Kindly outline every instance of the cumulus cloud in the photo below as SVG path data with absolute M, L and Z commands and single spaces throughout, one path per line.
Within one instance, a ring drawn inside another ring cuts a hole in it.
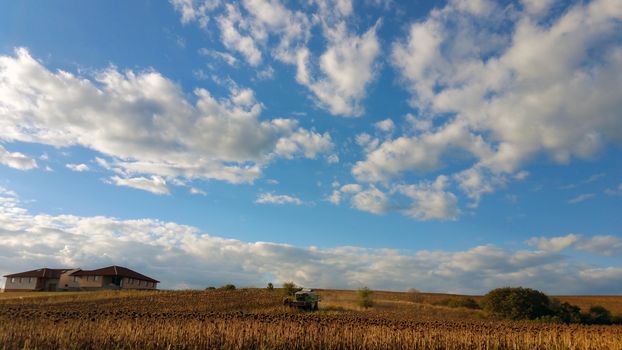
M 230 51 L 243 56 L 249 66 L 258 67 L 270 57 L 282 63 L 296 66 L 296 80 L 302 85 L 308 88 L 317 105 L 335 115 L 358 116 L 363 110 L 361 103 L 365 96 L 367 88 L 375 76 L 376 66 L 375 62 L 380 52 L 380 45 L 376 34 L 379 22 L 361 34 L 354 31 L 353 26 L 346 20 L 353 14 L 351 1 L 313 1 L 306 5 L 308 13 L 289 9 L 280 0 L 245 0 L 238 3 L 229 3 L 209 8 L 217 19 L 222 44 Z M 206 7 L 201 8 L 198 4 L 185 1 L 183 4 L 174 4 L 175 9 L 179 12 L 183 23 L 196 20 Z M 309 48 L 308 43 L 312 35 L 312 29 L 319 25 L 323 28 L 321 32 L 326 42 L 326 49 L 317 57 Z M 206 54 L 223 58 L 230 62 L 234 61 L 231 56 L 226 57 L 219 53 L 205 50 Z
M 581 240 L 582 236 L 577 234 L 570 234 L 565 236 L 551 237 L 550 238 L 544 237 L 535 237 L 528 240 L 527 243 L 540 249 L 545 251 L 549 251 L 558 252 L 567 248 L 573 245 Z
M 350 198 L 351 207 L 374 214 L 380 214 L 388 212 L 399 212 L 404 215 L 423 221 L 434 220 L 454 220 L 461 214 L 457 206 L 457 196 L 445 190 L 449 179 L 441 174 L 435 181 L 422 181 L 416 184 L 397 184 L 384 191 L 372 185 L 366 187 L 356 183 L 348 184 L 335 188 L 327 200 L 336 205 L 340 204 L 343 199 Z
M 209 12 L 219 5 L 220 1 L 218 0 L 169 0 L 177 12 L 178 11 L 181 15 L 181 19 L 182 23 L 186 24 L 194 21 L 198 22 L 201 28 L 205 28 L 209 22 Z
M 407 208 L 402 210 L 404 214 L 420 220 L 445 220 L 456 219 L 459 215 L 460 211 L 457 207 L 457 197 L 452 193 L 445 190 L 448 179 L 446 176 L 441 175 L 433 182 L 424 182 L 414 185 L 400 185 L 396 186 L 395 190 L 411 199 L 412 202 Z
M 296 80 L 309 88 L 319 105 L 335 115 L 358 116 L 364 111 L 360 104 L 366 94 L 367 86 L 375 77 L 375 61 L 380 52 L 380 45 L 376 34 L 379 23 L 378 22 L 362 35 L 348 33 L 343 25 L 328 34 L 328 48 L 319 58 L 319 69 L 321 73 L 314 75 L 310 66 L 310 52 L 306 49 L 299 50 L 297 58 L 297 71 Z
M 104 216 L 87 217 L 68 215 L 33 214 L 22 208 L 14 192 L 0 189 L 0 275 L 46 266 L 59 266 L 93 268 L 116 264 L 130 267 L 162 281 L 161 288 L 203 288 L 207 285 L 230 283 L 243 286 L 263 286 L 269 281 L 277 283 L 290 280 L 302 286 L 332 288 L 358 288 L 366 285 L 373 289 L 404 290 L 414 286 L 425 291 L 465 293 L 483 293 L 492 288 L 508 285 L 533 287 L 553 294 L 620 294 L 622 283 L 622 268 L 614 266 L 599 266 L 587 264 L 574 258 L 549 252 L 524 250 L 512 251 L 489 245 L 478 246 L 462 251 L 408 251 L 393 249 L 353 247 L 349 246 L 328 248 L 303 247 L 267 242 L 249 242 L 210 235 L 194 227 L 150 219 L 124 220 Z
M 216 98 L 209 91 L 199 88 L 194 90 L 195 103 L 190 102 L 175 83 L 153 70 L 136 73 L 131 71 L 121 72 L 112 67 L 97 73 L 93 79 L 77 76 L 65 71 L 50 71 L 33 58 L 26 49 L 16 49 L 15 56 L 0 56 L 0 140 L 7 142 L 16 141 L 38 143 L 60 147 L 79 145 L 107 156 L 108 167 L 127 178 L 142 174 L 169 179 L 180 177 L 187 179 L 214 179 L 237 183 L 254 181 L 269 161 L 279 157 L 291 158 L 300 156 L 313 158 L 333 147 L 330 135 L 307 130 L 298 126 L 296 121 L 288 119 L 259 120 L 263 105 L 256 101 L 253 90 L 232 86 L 228 98 Z M 34 161 L 22 159 L 20 167 L 34 167 Z M 13 158 L 24 158 L 13 153 Z
M 550 13 L 550 20 L 540 22 L 533 13 L 548 11 L 550 1 L 537 5 L 531 1 L 524 1 L 524 10 L 495 11 L 494 1 L 451 1 L 444 7 L 431 11 L 427 17 L 412 23 L 405 38 L 393 42 L 390 59 L 400 75 L 400 80 L 411 94 L 410 105 L 419 112 L 406 118 L 412 128 L 403 134 L 365 149 L 365 158 L 354 165 L 352 173 L 358 181 L 387 183 L 407 173 L 424 174 L 441 170 L 447 166 L 458 171 L 448 175 L 457 187 L 473 200 L 472 206 L 476 206 L 482 196 L 513 180 L 522 178 L 521 167 L 536 156 L 547 155 L 556 162 L 566 163 L 575 158 L 592 158 L 606 143 L 622 141 L 622 81 L 617 78 L 622 68 L 622 6 L 615 0 L 596 0 L 571 4 L 565 12 Z M 506 29 L 511 22 L 513 30 Z
M 90 169 L 88 166 L 88 165 L 82 163 L 78 164 L 74 164 L 70 163 L 65 165 L 67 166 L 66 167 L 71 170 L 76 172 L 80 172 L 89 171 Z
M 257 196 L 255 203 L 262 204 L 288 204 L 301 205 L 305 203 L 302 200 L 296 197 L 288 195 L 281 195 L 270 193 L 262 193 Z
M 622 256 L 622 241 L 619 237 L 611 236 L 595 236 L 583 240 L 576 245 L 576 249 L 583 251 L 606 256 Z
M 360 210 L 376 214 L 380 214 L 386 212 L 388 209 L 388 198 L 386 194 L 373 186 L 369 188 L 356 193 L 353 195 L 351 200 L 352 206 Z
M 593 254 L 605 256 L 622 256 L 622 239 L 614 236 L 606 235 L 597 235 L 589 237 L 577 234 L 569 234 L 565 236 L 551 237 L 535 237 L 528 240 L 527 243 L 540 249 L 546 251 L 558 252 L 562 250 L 571 248 L 578 251 L 588 252 Z
M 374 124 L 374 127 L 379 130 L 388 133 L 390 133 L 394 130 L 395 126 L 393 120 L 389 119 L 385 119 Z
M 37 164 L 35 160 L 19 152 L 11 152 L 7 150 L 0 144 L 0 163 L 15 169 L 22 170 L 29 170 L 37 167 Z
M 150 192 L 156 194 L 161 195 L 166 194 L 170 194 L 170 191 L 167 185 L 165 180 L 161 177 L 157 176 L 152 176 L 151 178 L 141 177 L 122 178 L 118 176 L 114 176 L 109 179 L 112 183 L 118 186 L 124 186 L 142 190 Z

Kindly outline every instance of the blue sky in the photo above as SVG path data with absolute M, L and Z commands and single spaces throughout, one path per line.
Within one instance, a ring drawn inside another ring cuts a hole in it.
M 622 197 L 622 114 L 622 7 L 616 0 L 596 0 L 583 2 L 458 0 L 433 2 L 320 0 L 305 2 L 250 0 L 237 2 L 174 0 L 90 3 L 68 2 L 0 1 L 0 184 L 1 190 L 0 273 L 45 266 L 124 265 L 159 277 L 165 288 L 199 287 L 231 282 L 246 286 L 291 280 L 316 287 L 403 289 L 474 293 L 502 285 L 524 285 L 555 293 L 621 293 L 622 223 L 619 214 Z

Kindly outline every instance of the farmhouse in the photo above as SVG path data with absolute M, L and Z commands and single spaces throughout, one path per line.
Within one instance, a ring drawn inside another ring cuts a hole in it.
M 7 275 L 3 276 L 6 278 L 5 291 L 59 291 L 92 290 L 117 289 L 147 289 L 151 290 L 156 289 L 159 281 L 127 268 L 119 266 L 111 266 L 95 270 L 69 269 L 52 269 L 46 268 Z

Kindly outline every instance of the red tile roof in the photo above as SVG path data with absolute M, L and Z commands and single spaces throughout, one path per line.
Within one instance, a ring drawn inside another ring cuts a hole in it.
M 42 268 L 40 269 L 23 272 L 7 275 L 3 276 L 8 278 L 15 277 L 30 277 L 45 278 L 58 279 L 62 273 L 72 270 L 70 269 L 58 269 Z
M 160 282 L 149 277 L 127 268 L 119 266 L 111 266 L 103 268 L 94 270 L 81 270 L 73 273 L 72 276 L 118 276 L 132 278 L 136 279 L 151 282 L 158 283 Z

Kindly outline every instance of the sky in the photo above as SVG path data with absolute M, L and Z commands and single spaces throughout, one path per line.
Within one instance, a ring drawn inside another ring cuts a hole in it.
M 0 275 L 37 268 L 125 266 L 158 279 L 163 289 L 202 288 L 230 283 L 258 287 L 292 281 L 305 287 L 405 290 L 478 294 L 500 286 L 526 286 L 554 294 L 622 294 L 622 2 L 615 0 L 570 1 L 554 0 L 450 0 L 446 1 L 344 0 L 243 0 L 236 2 L 209 0 L 54 2 L 0 0 Z

